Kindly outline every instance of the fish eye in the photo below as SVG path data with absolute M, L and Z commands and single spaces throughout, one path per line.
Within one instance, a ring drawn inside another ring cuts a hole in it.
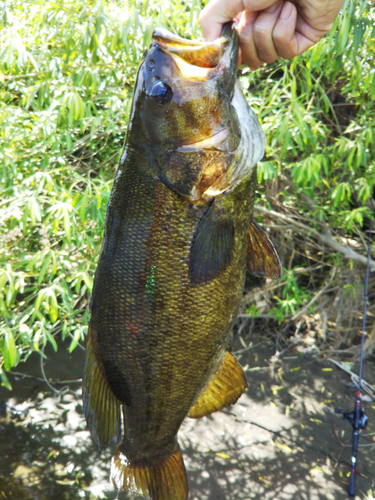
M 167 84 L 161 81 L 157 81 L 153 86 L 149 95 L 153 98 L 155 103 L 159 105 L 164 105 L 168 104 L 171 100 L 172 98 L 173 92 L 170 86 Z

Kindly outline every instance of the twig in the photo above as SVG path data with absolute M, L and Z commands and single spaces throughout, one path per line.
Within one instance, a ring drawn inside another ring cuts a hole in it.
M 272 210 L 270 210 L 257 204 L 254 207 L 255 210 L 259 211 L 278 218 L 287 222 L 298 228 L 308 232 L 310 234 L 317 233 L 319 236 L 319 233 L 315 230 L 310 227 L 295 220 L 290 217 Z
M 237 318 L 244 319 L 252 319 L 250 318 L 259 319 L 274 319 L 275 316 L 274 315 L 260 314 L 255 316 L 251 316 L 248 314 L 239 314 L 238 313 Z
M 46 74 L 43 72 L 39 72 L 41 73 L 34 73 L 17 75 L 9 76 L 3 76 L 3 77 L 6 81 L 6 83 L 8 83 L 14 80 L 21 79 L 29 78 L 33 78 L 37 76 L 40 76 Z
M 45 379 L 26 374 L 21 372 L 10 371 L 6 372 L 9 373 L 15 376 L 25 378 L 31 379 L 43 382 L 45 382 Z M 65 385 L 71 383 L 82 383 L 82 378 L 78 379 L 62 380 L 53 380 L 52 382 L 57 385 Z
M 331 105 L 334 107 L 347 106 L 359 106 L 359 104 L 357 103 L 336 103 Z
M 117 151 L 109 158 L 103 163 L 100 164 L 96 167 L 90 170 L 90 172 L 94 172 L 95 171 L 99 168 L 101 168 L 109 162 L 116 156 L 119 155 L 119 152 Z
M 335 298 L 335 297 L 330 296 L 332 297 L 329 297 L 324 301 L 317 306 L 315 307 L 314 311 L 315 313 L 319 311 L 320 309 L 324 309 L 327 304 Z M 330 292 L 334 290 L 338 288 L 336 287 L 333 288 L 328 291 Z
M 278 351 L 270 358 L 270 362 L 273 364 L 280 360 L 285 354 L 287 352 L 293 347 L 297 346 L 301 341 L 301 339 L 297 337 L 292 337 L 291 339 L 291 343 L 284 349 L 282 351 Z M 290 326 L 290 323 L 289 325 L 286 326 Z M 285 329 L 286 328 L 282 329 L 285 330 Z M 301 321 L 300 324 L 302 323 Z
M 257 343 L 259 344 L 252 345 L 244 349 L 240 350 L 234 352 L 233 354 L 238 355 L 243 354 L 243 353 L 253 349 L 258 346 L 263 344 L 261 343 Z
M 328 358 L 328 361 L 330 361 L 349 374 L 350 374 L 353 383 L 357 386 L 358 386 L 359 377 L 357 375 L 344 365 L 339 362 L 332 359 L 333 358 Z M 362 378 L 361 383 L 362 388 L 368 393 L 371 398 L 375 401 L 375 386 L 371 385 Z
M 321 241 L 331 247 L 337 252 L 340 252 L 345 258 L 359 262 L 364 265 L 367 265 L 367 258 L 353 250 L 351 247 L 343 245 L 336 241 L 330 233 L 327 227 L 323 225 L 321 234 L 320 232 L 305 225 L 285 215 L 258 205 L 255 205 L 255 209 L 259 211 L 278 218 L 292 224 L 297 228 L 303 231 L 307 231 L 310 236 Z M 375 272 L 375 261 L 370 258 L 370 270 Z
M 342 134 L 342 130 L 335 111 L 332 105 L 331 101 L 328 96 L 320 82 L 314 77 L 312 73 L 310 73 L 312 79 L 313 79 L 320 89 L 322 93 L 323 94 L 324 94 L 327 100 L 328 104 L 330 108 L 336 124 L 338 130 L 341 136 Z
M 306 312 L 316 301 L 321 295 L 327 292 L 333 281 L 337 273 L 337 267 L 335 267 L 333 271 L 330 279 L 327 285 L 324 286 L 311 300 L 308 304 L 292 317 L 291 321 L 294 321 Z M 337 288 L 336 286 L 335 289 Z
M 40 367 L 42 375 L 44 381 L 47 385 L 53 392 L 56 397 L 63 398 L 64 396 L 65 395 L 69 393 L 75 395 L 73 396 L 77 397 L 77 394 L 73 391 L 70 390 L 69 386 L 65 386 L 60 389 L 61 390 L 56 390 L 49 382 L 46 377 L 44 369 L 44 366 L 43 355 L 41 355 L 40 358 Z M 44 349 L 43 347 L 42 354 L 45 354 L 44 353 Z
M 316 266 L 302 267 L 297 268 L 293 269 L 293 275 L 300 274 L 305 274 L 316 271 L 324 267 L 330 267 L 330 264 L 320 264 Z M 285 286 L 285 281 L 280 281 L 280 282 L 271 286 L 262 288 L 260 291 L 263 294 L 281 287 Z M 258 293 L 259 289 L 255 289 L 247 293 L 242 299 L 248 299 L 252 296 Z M 271 316 L 266 315 L 267 318 Z M 238 317 L 242 317 L 240 314 Z M 257 317 L 262 317 L 261 315 Z
M 84 351 L 85 351 L 85 347 L 81 344 L 79 343 L 81 342 L 77 342 L 77 345 Z M 69 331 L 68 334 L 74 341 L 74 338 L 73 333 L 72 335 Z
M 242 318 L 246 321 L 243 321 L 243 322 L 239 328 L 237 333 L 239 337 L 240 335 L 241 337 L 241 334 L 244 328 L 246 327 L 250 320 L 251 319 L 249 315 L 247 318 Z

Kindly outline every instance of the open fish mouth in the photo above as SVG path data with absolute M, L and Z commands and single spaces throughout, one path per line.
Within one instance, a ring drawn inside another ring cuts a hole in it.
M 205 42 L 197 40 L 188 40 L 171 33 L 165 29 L 161 28 L 154 29 L 152 41 L 160 46 L 174 61 L 184 77 L 190 80 L 201 81 L 206 81 L 220 73 L 232 72 L 235 75 L 238 59 L 238 38 L 233 27 L 233 23 L 226 23 L 223 28 L 221 37 L 212 42 Z
M 156 28 L 153 34 L 153 41 L 159 45 L 171 55 L 177 56 L 189 64 L 204 68 L 212 68 L 217 66 L 221 58 L 222 58 L 225 46 L 228 45 L 228 39 L 223 37 L 218 39 L 213 42 L 205 42 L 197 40 L 188 40 L 171 33 L 162 28 Z
M 165 29 L 159 27 L 153 31 L 152 43 L 159 46 L 163 52 L 173 60 L 183 78 L 189 82 L 205 82 L 212 81 L 218 90 L 223 108 L 229 109 L 233 97 L 236 80 L 238 57 L 238 36 L 232 22 L 223 25 L 221 37 L 212 42 L 206 42 L 198 40 L 188 40 L 171 33 Z M 238 145 L 241 134 L 240 128 L 233 117 L 227 116 L 226 120 L 221 127 L 211 132 L 215 132 L 200 141 L 190 141 L 180 144 L 179 151 L 189 153 L 195 151 L 210 150 L 233 151 Z

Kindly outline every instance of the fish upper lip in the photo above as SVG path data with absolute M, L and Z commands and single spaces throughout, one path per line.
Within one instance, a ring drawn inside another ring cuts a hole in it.
M 228 27 L 226 24 L 223 30 L 223 35 L 212 42 L 206 42 L 198 40 L 188 40 L 171 33 L 163 28 L 156 28 L 153 33 L 152 38 L 153 43 L 159 45 L 163 51 L 172 57 L 178 64 L 189 64 L 192 68 L 206 70 L 207 73 L 218 66 L 222 60 L 227 49 L 231 46 L 232 37 L 231 33 L 228 37 Z
M 167 53 L 173 57 L 177 57 L 183 60 L 185 63 L 190 64 L 193 59 L 199 61 L 199 56 L 201 56 L 200 64 L 191 64 L 193 66 L 210 69 L 215 68 L 219 63 L 225 49 L 226 45 L 228 45 L 228 40 L 220 37 L 218 40 L 212 43 L 203 43 L 199 45 L 176 46 L 167 43 L 160 39 L 152 40 L 156 43 Z M 208 57 L 203 57 L 211 54 L 212 61 L 208 62 Z

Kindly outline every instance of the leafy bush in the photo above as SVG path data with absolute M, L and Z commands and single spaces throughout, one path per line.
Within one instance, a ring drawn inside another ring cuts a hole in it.
M 374 218 L 373 205 L 369 200 L 375 193 L 375 73 L 374 68 L 375 46 L 375 8 L 371 2 L 348 0 L 345 5 L 331 32 L 313 48 L 291 61 L 280 60 L 251 74 L 245 70 L 241 79 L 249 101 L 260 119 L 267 136 L 266 158 L 258 167 L 259 193 L 263 202 L 258 209 L 272 232 L 285 267 L 281 282 L 286 284 L 275 298 L 270 312 L 280 322 L 295 317 L 296 313 L 310 303 L 337 267 L 348 266 L 354 269 L 350 279 L 346 272 L 336 276 L 331 288 L 336 291 L 336 299 L 340 302 L 349 288 L 361 288 L 361 295 L 353 295 L 350 309 L 357 322 L 352 324 L 352 332 L 346 332 L 343 339 L 351 341 L 360 329 L 364 287 L 360 285 L 360 274 L 365 275 L 364 265 L 370 218 Z M 295 269 L 301 267 L 310 268 L 308 272 L 295 274 Z M 336 339 L 342 339 L 339 334 L 340 327 L 335 324 Z M 342 315 L 342 323 L 349 319 L 346 313 Z M 348 307 L 346 300 L 342 300 L 342 308 Z M 362 263 L 363 268 L 356 268 L 357 261 Z M 287 286 L 293 277 L 293 289 Z M 373 281 L 369 291 L 375 293 Z M 348 256 L 355 261 L 341 260 Z M 334 318 L 341 316 L 335 309 Z M 370 347 L 375 348 L 374 337 Z M 375 261 L 370 268 L 375 271 Z M 356 282 L 345 284 L 348 279 Z
M 88 305 L 103 228 L 106 206 L 125 134 L 137 67 L 155 26 L 163 26 L 186 37 L 200 37 L 198 18 L 201 6 L 196 0 L 187 3 L 180 0 L 161 2 L 153 0 L 121 2 L 69 0 L 63 3 L 10 0 L 3 8 L 0 29 L 0 156 L 1 172 L 0 227 L 1 235 L 0 258 L 0 373 L 3 384 L 10 388 L 6 372 L 34 351 L 42 353 L 47 341 L 57 350 L 56 335 L 71 336 L 71 351 L 87 333 Z M 342 236 L 348 235 L 360 242 L 361 230 L 370 215 L 368 200 L 375 184 L 374 106 L 375 90 L 374 56 L 375 50 L 375 14 L 366 1 L 349 0 L 330 34 L 311 50 L 291 61 L 280 61 L 252 73 L 242 71 L 241 80 L 253 109 L 257 112 L 268 137 L 267 154 L 259 169 L 259 193 L 263 206 L 308 219 L 307 224 L 318 232 L 324 227 L 333 228 Z M 300 292 L 298 287 L 284 292 L 283 300 L 300 306 L 295 294 Z M 276 188 L 278 201 L 273 200 Z

